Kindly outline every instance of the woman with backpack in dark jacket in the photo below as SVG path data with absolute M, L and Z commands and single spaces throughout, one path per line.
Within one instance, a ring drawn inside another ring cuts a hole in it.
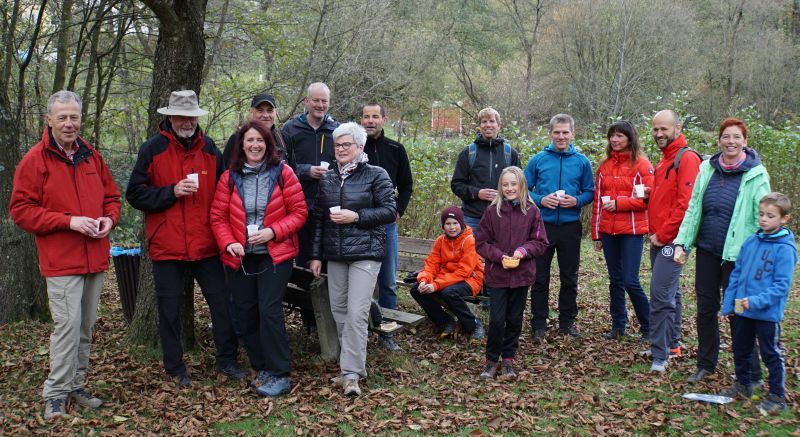
M 235 308 L 241 328 L 243 341 L 252 367 L 258 374 L 252 384 L 260 395 L 275 397 L 290 391 L 290 352 L 284 321 L 282 305 L 294 258 L 298 253 L 298 232 L 307 219 L 307 210 L 300 184 L 292 169 L 278 158 L 278 151 L 269 129 L 262 121 L 247 121 L 238 132 L 230 169 L 223 173 L 217 185 L 211 209 L 211 226 L 227 270 Z
M 341 350 L 340 357 L 341 375 L 334 380 L 342 385 L 345 395 L 360 395 L 359 379 L 366 377 L 366 355 L 369 312 L 372 294 L 386 249 L 385 225 L 396 220 L 396 206 L 393 185 L 386 171 L 380 167 L 369 165 L 367 155 L 364 151 L 367 136 L 365 129 L 352 121 L 341 125 L 332 132 L 336 162 L 321 178 L 313 212 L 314 228 L 310 267 L 315 276 L 319 278 L 323 260 L 327 261 L 328 288 L 332 314 L 336 323 Z

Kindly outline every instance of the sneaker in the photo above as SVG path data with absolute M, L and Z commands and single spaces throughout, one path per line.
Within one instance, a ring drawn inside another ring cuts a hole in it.
M 395 352 L 402 351 L 402 349 L 396 342 L 392 336 L 388 336 L 381 335 L 379 338 L 379 344 L 384 348 L 390 351 Z
M 532 336 L 532 340 L 534 344 L 539 344 L 541 343 L 545 340 L 546 336 L 546 330 L 544 329 L 534 329 Z
M 343 391 L 345 395 L 352 396 L 361 396 L 361 390 L 358 383 L 358 379 L 345 379 L 343 385 Z
M 242 379 L 247 376 L 248 372 L 243 369 L 235 362 L 233 362 L 221 367 L 217 367 L 217 371 L 222 374 L 229 378 L 237 381 Z
M 624 330 L 620 330 L 612 329 L 612 330 L 608 332 L 603 334 L 602 337 L 607 340 L 618 340 L 625 336 L 625 332 Z
M 755 392 L 763 387 L 763 380 L 758 380 L 750 383 L 750 390 L 753 392 Z
M 682 355 L 680 346 L 677 347 L 669 349 L 669 359 L 678 358 L 680 358 Z
M 266 383 L 256 388 L 256 392 L 261 395 L 267 397 L 276 397 L 290 392 L 291 386 L 290 377 L 271 377 Z
M 480 341 L 481 340 L 485 337 L 485 331 L 484 327 L 480 321 L 480 320 L 476 319 L 476 324 L 470 336 L 470 340 Z
M 55 398 L 53 399 L 49 399 L 45 401 L 45 406 L 44 419 L 49 421 L 66 415 L 66 408 L 67 398 Z
M 737 398 L 748 400 L 752 397 L 752 392 L 749 386 L 746 386 L 737 382 L 732 386 L 719 392 L 718 395 L 736 399 Z
M 652 364 L 650 369 L 650 373 L 663 373 L 666 371 L 667 365 L 667 361 L 658 360 L 654 360 Z
M 453 336 L 454 333 L 456 328 L 456 322 L 450 319 L 441 331 L 438 338 L 443 339 L 448 338 Z
M 650 348 L 638 352 L 638 355 L 641 357 L 649 358 L 652 357 L 652 352 Z
M 503 359 L 502 361 L 500 374 L 498 378 L 503 380 L 516 379 L 517 375 L 514 370 L 513 365 L 515 361 L 514 359 Z
M 341 387 L 343 386 L 344 378 L 341 376 L 336 376 L 331 378 L 330 379 L 330 383 Z
M 495 378 L 496 375 L 500 366 L 498 362 L 494 361 L 487 360 L 484 369 L 480 375 L 480 380 L 487 380 Z
M 262 370 L 258 371 L 255 379 L 251 381 L 250 386 L 253 388 L 257 388 L 262 386 L 269 382 L 273 377 L 266 371 Z
M 172 375 L 171 378 L 176 384 L 178 387 L 183 388 L 187 388 L 191 386 L 192 382 L 190 378 L 184 373 L 182 374 L 176 375 Z
M 706 378 L 714 372 L 706 369 L 698 369 L 695 373 L 688 378 L 687 381 L 689 384 L 693 384 L 701 381 Z
M 71 399 L 77 404 L 85 408 L 94 409 L 98 408 L 102 405 L 103 401 L 87 392 L 84 388 L 80 388 L 69 393 L 69 398 Z
M 581 335 L 573 324 L 565 328 L 561 328 L 559 329 L 559 333 L 565 335 L 575 338 L 579 338 L 582 336 Z
M 763 401 L 759 403 L 757 407 L 759 411 L 762 415 L 777 415 L 786 409 L 786 405 L 785 398 L 774 394 L 770 392 Z

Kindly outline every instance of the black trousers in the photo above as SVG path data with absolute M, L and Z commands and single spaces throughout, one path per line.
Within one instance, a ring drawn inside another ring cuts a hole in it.
M 714 371 L 718 363 L 720 340 L 719 313 L 721 306 L 721 297 L 728 285 L 729 277 L 735 266 L 733 262 L 725 261 L 719 256 L 705 250 L 697 248 L 696 253 L 696 267 L 695 286 L 697 294 L 697 312 L 696 319 L 698 340 L 697 361 L 697 368 Z M 761 380 L 762 375 L 758 351 L 752 353 L 752 381 Z
M 183 276 L 187 269 L 199 284 L 211 314 L 214 340 L 216 348 L 216 367 L 223 367 L 235 361 L 238 343 L 231 323 L 229 302 L 222 263 L 217 255 L 198 261 L 153 261 L 152 265 L 158 309 L 159 324 L 158 329 L 161 342 L 165 372 L 170 375 L 180 375 L 186 373 L 186 367 L 182 357 L 181 328 L 180 317 L 183 287 Z
M 242 261 L 244 269 L 233 270 L 226 267 L 230 280 L 230 285 L 243 342 L 253 369 L 257 371 L 265 371 L 271 375 L 279 377 L 289 376 L 291 369 L 289 343 L 284 321 L 283 302 L 287 286 L 292 270 L 292 260 L 274 266 L 269 254 L 246 254 Z
M 467 282 L 463 281 L 445 288 L 437 292 L 423 294 L 418 291 L 419 283 L 415 284 L 410 291 L 411 295 L 435 325 L 440 329 L 453 320 L 451 315 L 447 313 L 443 307 L 447 308 L 456 317 L 463 327 L 465 331 L 472 332 L 476 326 L 476 318 L 462 298 L 466 296 L 472 296 L 472 290 Z
M 531 289 L 531 297 L 532 329 L 546 329 L 549 312 L 549 292 L 552 258 L 557 255 L 560 276 L 560 287 L 558 300 L 559 322 L 559 328 L 565 329 L 573 324 L 578 314 L 577 297 L 577 285 L 580 260 L 581 222 L 575 222 L 558 225 L 545 223 L 549 244 L 547 251 L 541 256 L 536 258 L 536 280 Z
M 492 361 L 497 361 L 500 357 L 510 359 L 515 358 L 518 347 L 518 342 L 522 327 L 524 316 L 524 311 L 526 304 L 528 287 L 519 287 L 515 288 L 491 288 L 491 295 L 490 318 L 486 349 L 486 359 Z

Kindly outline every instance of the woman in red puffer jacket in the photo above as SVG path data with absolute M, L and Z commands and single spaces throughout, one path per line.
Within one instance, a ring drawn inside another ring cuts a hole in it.
M 600 165 L 596 173 L 596 188 L 591 227 L 595 250 L 604 252 L 609 275 L 610 309 L 612 324 L 610 332 L 603 335 L 607 339 L 617 339 L 625 335 L 627 325 L 626 292 L 630 298 L 640 325 L 642 340 L 647 341 L 649 334 L 649 301 L 640 284 L 639 275 L 644 237 L 649 231 L 646 200 L 634 196 L 635 185 L 642 185 L 652 188 L 654 169 L 643 153 L 635 127 L 628 121 L 621 120 L 612 124 L 607 133 L 608 144 L 606 150 L 607 157 Z
M 249 121 L 242 126 L 238 133 L 230 170 L 225 171 L 218 182 L 211 210 L 212 229 L 228 272 L 229 283 L 243 340 L 252 368 L 258 372 L 253 384 L 259 394 L 272 397 L 287 393 L 290 389 L 290 352 L 284 323 L 282 302 L 292 270 L 292 260 L 298 253 L 298 232 L 306 221 L 307 209 L 302 190 L 297 178 L 291 168 L 280 161 L 270 129 L 260 121 Z

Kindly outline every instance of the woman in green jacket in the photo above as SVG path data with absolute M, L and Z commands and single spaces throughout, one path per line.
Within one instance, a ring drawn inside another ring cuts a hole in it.
M 725 288 L 743 242 L 758 230 L 758 207 L 760 198 L 771 191 L 767 172 L 755 150 L 747 147 L 747 128 L 743 122 L 734 118 L 728 118 L 721 123 L 718 133 L 719 152 L 701 164 L 688 208 L 675 241 L 675 262 L 685 263 L 685 253 L 697 248 L 695 286 L 697 293 L 697 328 L 698 334 L 697 371 L 687 379 L 689 383 L 698 382 L 715 371 L 718 359 L 720 337 L 718 317 L 721 295 Z M 753 381 L 760 381 L 760 369 L 758 355 L 754 354 Z

